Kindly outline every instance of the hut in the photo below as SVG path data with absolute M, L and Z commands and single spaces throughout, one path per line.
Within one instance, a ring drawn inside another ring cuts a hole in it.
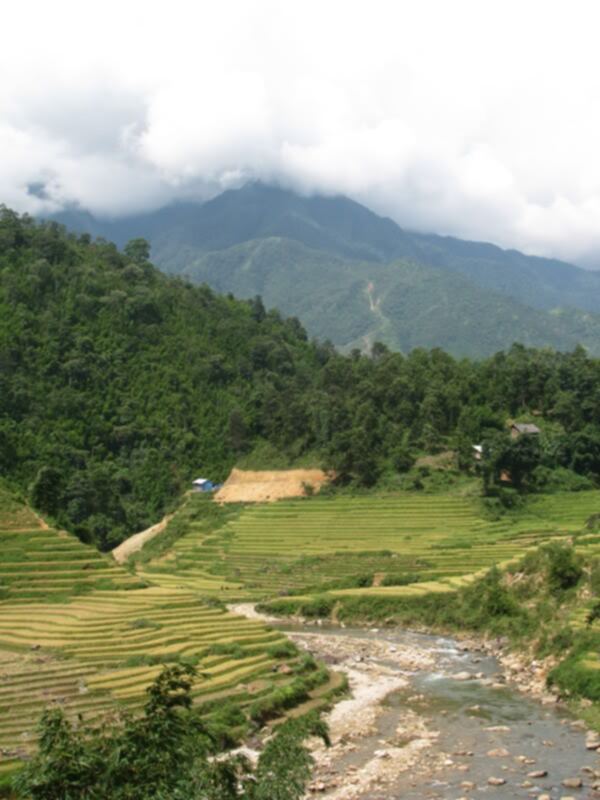
M 522 435 L 539 435 L 541 432 L 539 428 L 534 424 L 528 423 L 513 423 L 510 428 L 510 432 L 511 438 L 515 439 Z

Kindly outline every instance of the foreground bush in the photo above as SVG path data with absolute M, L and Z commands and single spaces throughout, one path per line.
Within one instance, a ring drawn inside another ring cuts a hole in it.
M 16 778 L 14 787 L 19 797 L 35 800 L 298 800 L 303 796 L 313 760 L 302 741 L 310 735 L 319 735 L 327 742 L 327 729 L 315 714 L 284 722 L 264 748 L 254 771 L 245 757 L 219 755 L 214 737 L 192 709 L 191 689 L 195 673 L 193 666 L 168 666 L 148 689 L 148 699 L 141 717 L 126 719 L 124 723 L 88 729 L 74 727 L 59 708 L 46 711 L 41 720 L 39 751 Z

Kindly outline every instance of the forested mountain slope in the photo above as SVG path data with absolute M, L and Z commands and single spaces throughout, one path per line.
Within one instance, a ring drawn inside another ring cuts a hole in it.
M 179 495 L 198 472 L 214 479 L 224 478 L 235 459 L 267 401 L 317 369 L 317 350 L 306 343 L 304 333 L 295 320 L 285 322 L 275 313 L 267 315 L 261 305 L 239 302 L 164 276 L 148 263 L 142 247 L 120 254 L 114 245 L 66 235 L 56 224 L 39 225 L 5 210 L 0 216 L 0 470 L 24 487 L 33 482 L 38 503 L 82 535 L 108 545 L 156 520 L 170 499 Z
M 310 342 L 298 321 L 264 309 L 260 300 L 239 301 L 162 274 L 149 263 L 144 241 L 130 242 L 121 253 L 113 244 L 67 233 L 55 223 L 40 223 L 0 209 L 0 473 L 28 493 L 34 505 L 83 538 L 107 548 L 156 521 L 196 476 L 222 479 L 241 456 L 262 451 L 263 465 L 296 463 L 298 459 L 335 470 L 340 480 L 369 485 L 409 468 L 417 454 L 455 448 L 471 463 L 471 444 L 502 432 L 509 417 L 529 414 L 551 426 L 534 451 L 527 450 L 523 486 L 536 466 L 544 468 L 529 485 L 538 488 L 554 468 L 575 470 L 595 483 L 600 476 L 600 364 L 577 348 L 570 355 L 515 347 L 484 362 L 457 361 L 440 350 L 414 349 L 407 357 L 376 344 L 368 355 L 341 356 L 330 345 Z M 505 451 L 498 441 L 492 451 L 509 459 L 524 454 Z M 381 304 L 403 301 L 390 293 Z
M 168 272 L 183 274 L 195 281 L 243 298 L 261 294 L 267 303 L 298 317 L 312 335 L 329 339 L 340 348 L 365 347 L 377 338 L 393 348 L 407 351 L 414 346 L 441 346 L 457 355 L 486 356 L 519 340 L 533 346 L 548 346 L 566 350 L 581 342 L 593 353 L 600 353 L 600 318 L 583 312 L 600 311 L 600 275 L 557 261 L 532 257 L 486 244 L 408 232 L 345 197 L 303 197 L 286 190 L 255 183 L 227 192 L 202 205 L 180 203 L 147 215 L 102 222 L 84 213 L 69 210 L 58 217 L 69 227 L 114 239 L 120 244 L 140 235 L 151 241 L 154 261 Z
M 415 347 L 442 347 L 453 355 L 475 357 L 490 355 L 518 341 L 529 346 L 569 350 L 582 343 L 592 354 L 600 354 L 600 315 L 573 309 L 549 312 L 528 307 L 498 292 L 483 289 L 459 274 L 404 260 L 388 264 L 346 261 L 337 256 L 308 248 L 295 240 L 270 237 L 250 241 L 224 250 L 214 251 L 189 262 L 181 273 L 197 283 L 207 283 L 220 292 L 234 291 L 239 297 L 251 297 L 259 293 L 268 307 L 275 306 L 285 313 L 298 316 L 309 332 L 331 341 L 347 352 L 356 347 L 367 351 L 374 341 L 380 341 L 393 349 L 408 352 Z

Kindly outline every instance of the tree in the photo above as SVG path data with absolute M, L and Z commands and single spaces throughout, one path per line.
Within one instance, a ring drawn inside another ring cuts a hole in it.
M 236 454 L 241 454 L 247 449 L 249 436 L 246 424 L 240 410 L 236 408 L 230 412 L 228 426 L 229 441 L 230 445 Z
M 520 491 L 526 489 L 535 469 L 541 463 L 542 451 L 537 436 L 523 435 L 516 439 L 510 439 L 508 435 L 499 433 L 484 442 L 483 462 L 484 480 L 488 487 L 494 484 L 499 485 L 503 474 L 509 477 L 514 488 Z
M 577 555 L 573 547 L 562 543 L 552 542 L 545 546 L 541 551 L 547 562 L 547 580 L 551 592 L 558 593 L 573 587 L 577 585 L 583 574 L 581 562 L 581 557 Z
M 62 494 L 62 482 L 60 473 L 55 469 L 51 467 L 44 466 L 38 472 L 35 479 L 30 487 L 30 497 L 32 505 L 37 509 L 49 515 L 55 515 L 61 504 Z
M 134 238 L 125 245 L 123 252 L 127 259 L 133 263 L 139 265 L 144 265 L 149 261 L 150 255 L 150 245 L 146 239 L 142 238 Z
M 248 301 L 249 303 L 253 320 L 259 323 L 263 321 L 266 317 L 266 311 L 262 299 L 261 295 L 256 295 L 253 299 Z
M 283 723 L 265 745 L 254 773 L 245 757 L 219 755 L 214 738 L 192 707 L 192 687 L 197 674 L 191 665 L 167 666 L 147 690 L 148 698 L 142 716 L 125 718 L 122 724 L 111 725 L 107 723 L 95 729 L 76 727 L 69 722 L 61 708 L 44 712 L 40 724 L 39 751 L 15 778 L 14 787 L 19 796 L 33 800 L 299 800 L 303 797 L 313 761 L 303 742 L 309 736 L 319 735 L 328 743 L 327 728 L 315 713 Z

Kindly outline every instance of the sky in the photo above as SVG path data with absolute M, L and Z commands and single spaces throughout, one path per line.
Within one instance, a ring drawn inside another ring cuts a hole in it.
M 119 216 L 154 209 L 178 199 L 205 199 L 256 178 L 305 193 L 344 194 L 412 229 L 494 242 L 501 245 L 600 268 L 600 5 L 594 0 L 282 0 L 183 1 L 35 0 L 3 7 L 0 58 L 0 201 L 15 209 L 40 215 L 75 203 L 99 216 Z

